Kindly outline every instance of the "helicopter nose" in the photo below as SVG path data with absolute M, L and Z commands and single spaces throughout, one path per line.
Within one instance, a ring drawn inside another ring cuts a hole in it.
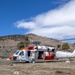
M 13 55 L 10 55 L 10 56 L 8 57 L 11 61 L 13 57 Z

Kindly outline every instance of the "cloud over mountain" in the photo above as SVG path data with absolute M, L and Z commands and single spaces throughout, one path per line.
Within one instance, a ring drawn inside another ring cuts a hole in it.
M 75 1 L 73 0 L 72 0 L 63 6 L 49 11 L 44 13 L 42 13 L 34 17 L 31 17 L 27 20 L 29 21 L 24 20 L 18 21 L 15 23 L 17 27 L 18 28 L 22 28 L 29 29 L 29 32 L 26 33 L 32 33 L 37 34 L 43 36 L 51 37 L 52 38 L 59 39 L 70 38 L 75 37 Z

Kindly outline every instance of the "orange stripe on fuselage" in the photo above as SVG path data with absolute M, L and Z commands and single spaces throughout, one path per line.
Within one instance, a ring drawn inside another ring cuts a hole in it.
M 21 50 L 34 50 L 34 46 L 28 46 L 30 47 L 21 48 Z

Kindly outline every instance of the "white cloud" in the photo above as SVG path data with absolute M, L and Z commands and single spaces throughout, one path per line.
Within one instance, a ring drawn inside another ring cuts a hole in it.
M 31 29 L 36 28 L 36 26 L 34 22 L 32 21 L 26 22 L 23 20 L 17 22 L 14 24 L 16 24 L 18 28 L 24 28 Z
M 75 0 L 71 0 L 71 1 L 62 7 L 57 9 L 51 10 L 45 13 L 40 14 L 32 18 L 31 17 L 29 21 L 23 21 L 25 20 L 21 21 L 18 21 L 16 24 L 17 27 L 20 28 L 25 28 L 29 29 L 29 32 L 26 33 L 34 33 L 42 36 L 46 36 L 57 39 L 61 39 L 75 37 Z

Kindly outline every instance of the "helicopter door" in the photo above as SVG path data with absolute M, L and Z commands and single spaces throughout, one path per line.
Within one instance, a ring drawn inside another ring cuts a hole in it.
M 31 55 L 31 51 L 28 51 L 28 57 L 32 56 Z
M 44 51 L 39 51 L 38 54 L 38 59 L 43 59 L 44 55 Z
M 20 60 L 24 60 L 24 51 L 21 51 L 19 54 L 19 58 Z

